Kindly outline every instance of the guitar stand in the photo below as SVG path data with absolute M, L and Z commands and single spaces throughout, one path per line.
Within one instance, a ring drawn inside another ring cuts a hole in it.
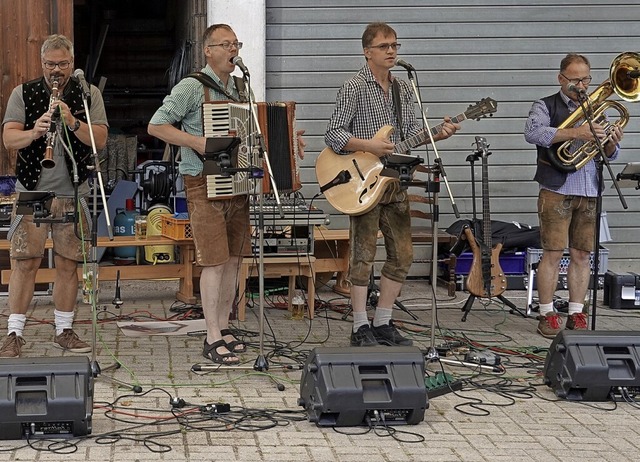
M 478 235 L 480 231 L 479 221 L 477 217 L 475 180 L 475 163 L 478 159 L 482 158 L 483 150 L 479 148 L 467 157 L 466 159 L 470 164 L 471 185 L 472 215 L 471 226 L 474 235 Z M 461 310 L 464 313 L 461 319 L 462 322 L 466 322 L 467 317 L 477 296 L 472 294 L 471 293 Z M 504 296 L 501 294 L 492 298 L 496 298 L 509 307 L 512 314 L 515 310 L 524 317 L 527 317 L 516 305 Z M 476 142 L 480 147 L 480 142 L 485 140 L 480 137 L 476 137 Z M 491 228 L 490 224 L 484 227 L 491 232 Z M 487 155 L 491 153 L 486 153 Z
M 465 322 L 474 302 L 477 297 L 475 295 L 471 294 L 468 298 L 463 307 L 462 310 L 464 313 L 461 320 L 463 322 Z M 510 312 L 516 311 L 524 317 L 528 317 L 514 304 L 508 299 L 502 295 L 499 295 L 495 297 L 506 305 L 510 307 Z

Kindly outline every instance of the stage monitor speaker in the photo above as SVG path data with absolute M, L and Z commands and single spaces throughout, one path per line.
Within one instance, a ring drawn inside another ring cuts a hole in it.
M 91 433 L 91 425 L 93 405 L 93 378 L 88 357 L 70 357 L 42 358 L 8 358 L 0 359 L 0 439 L 15 440 L 24 438 L 84 436 Z
M 417 424 L 424 420 L 424 414 L 428 404 L 425 382 L 425 371 L 424 358 L 420 350 L 414 347 L 351 347 L 347 348 L 315 348 L 310 354 L 305 364 L 301 379 L 299 405 L 306 409 L 309 422 L 314 422 L 319 426 L 343 426 Z
M 640 333 L 630 331 L 570 331 L 564 330 L 559 333 L 552 342 L 545 362 L 544 373 L 544 383 L 553 389 L 558 397 L 578 401 L 605 401 L 611 398 L 611 393 L 617 393 L 620 387 L 625 387 L 632 393 L 640 392 Z

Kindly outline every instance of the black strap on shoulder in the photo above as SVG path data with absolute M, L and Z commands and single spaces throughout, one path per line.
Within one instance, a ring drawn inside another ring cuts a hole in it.
M 223 88 L 209 76 L 201 72 L 194 72 L 185 76 L 190 77 L 195 79 L 199 81 L 204 85 L 215 90 L 216 91 L 223 94 L 228 98 L 236 102 L 243 102 L 247 99 L 243 96 L 246 93 L 245 86 L 243 79 L 237 76 L 233 76 L 236 87 L 240 96 L 240 100 L 232 95 Z
M 237 76 L 233 76 L 235 83 L 236 88 L 238 92 L 240 99 L 241 102 L 248 102 L 249 100 L 245 83 L 245 80 L 242 78 Z
M 400 135 L 402 142 L 405 139 L 403 131 L 402 113 L 401 109 L 400 90 L 398 80 L 394 78 L 392 82 L 392 95 L 393 93 L 394 106 L 400 130 Z

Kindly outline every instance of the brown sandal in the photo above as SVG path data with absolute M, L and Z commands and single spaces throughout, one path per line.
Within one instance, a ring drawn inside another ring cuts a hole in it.
M 221 347 L 225 347 L 228 345 L 222 340 L 217 341 L 210 345 L 206 342 L 205 338 L 203 352 L 203 356 L 211 361 L 216 364 L 225 365 L 235 365 L 239 364 L 240 360 L 233 352 L 225 353 L 218 353 L 217 348 Z
M 247 348 L 245 343 L 235 338 L 235 337 L 230 329 L 224 329 L 220 331 L 222 336 L 231 336 L 235 339 L 225 343 L 230 352 L 235 353 L 242 353 L 246 352 Z

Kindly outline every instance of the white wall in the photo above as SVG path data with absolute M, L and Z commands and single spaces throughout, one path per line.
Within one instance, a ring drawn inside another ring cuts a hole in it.
M 240 52 L 243 61 L 250 73 L 250 84 L 257 101 L 265 101 L 265 66 L 266 56 L 265 43 L 266 15 L 265 0 L 209 0 L 207 7 L 207 25 L 218 23 L 226 23 L 233 28 L 238 38 L 244 45 Z M 237 76 L 242 74 L 236 71 Z

